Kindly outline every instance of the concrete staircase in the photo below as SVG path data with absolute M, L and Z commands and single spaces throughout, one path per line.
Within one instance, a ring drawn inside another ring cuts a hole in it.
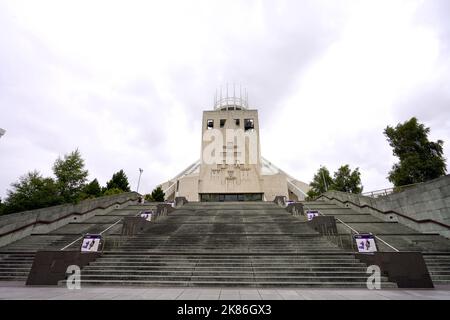
M 424 258 L 434 284 L 437 285 L 450 285 L 450 253 L 435 253 L 431 252 L 429 253 L 424 253 Z
M 238 203 L 189 203 L 157 221 L 146 232 L 130 237 L 109 236 L 103 256 L 82 270 L 82 285 L 140 285 L 163 286 L 226 286 L 249 287 L 366 287 L 367 274 L 365 265 L 357 260 L 351 252 L 347 252 L 330 243 L 307 226 L 305 222 L 272 203 L 258 202 Z M 397 287 L 383 278 L 382 287 Z
M 73 250 L 78 249 L 81 244 L 81 240 L 75 241 L 85 233 L 97 233 L 102 231 L 112 224 L 125 216 L 136 216 L 142 209 L 155 209 L 155 205 L 135 206 L 131 205 L 123 209 L 117 209 L 105 215 L 97 215 L 83 222 L 73 222 L 46 234 L 31 234 L 31 235 L 0 248 L 0 281 L 26 281 L 34 259 L 35 252 L 39 250 L 60 250 L 73 242 L 75 242 L 66 249 Z M 107 236 L 120 234 L 123 225 L 119 223 L 104 234 Z
M 418 251 L 422 252 L 433 282 L 436 285 L 450 285 L 450 240 L 438 234 L 427 234 L 416 231 L 395 221 L 388 221 L 382 220 L 368 213 L 361 213 L 349 208 L 344 208 L 332 203 L 323 201 L 312 201 L 310 202 L 304 202 L 305 208 L 319 210 L 326 215 L 332 215 L 339 219 L 343 222 L 361 233 L 372 232 L 396 248 L 401 251 Z M 339 233 L 344 233 L 349 230 L 342 224 L 338 222 L 338 229 Z M 378 243 L 383 250 L 389 251 L 391 249 L 379 242 Z

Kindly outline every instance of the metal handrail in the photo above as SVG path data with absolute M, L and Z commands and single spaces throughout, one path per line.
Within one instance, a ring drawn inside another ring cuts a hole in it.
M 81 236 L 70 243 L 64 247 L 59 250 L 61 251 L 63 251 L 67 248 L 71 246 L 84 237 L 84 235 Z M 102 234 L 107 231 L 111 228 L 116 225 L 121 221 L 124 219 L 122 218 L 117 221 L 109 226 L 98 234 L 102 235 Z
M 124 219 L 124 217 L 121 218 L 115 222 L 99 233 L 101 235 L 116 225 Z M 84 237 L 84 235 L 81 236 L 70 243 L 64 247 L 59 250 L 62 251 L 66 249 L 71 246 Z M 137 214 L 133 216 L 135 217 L 139 216 L 141 212 L 140 212 Z M 156 214 L 155 216 L 155 221 L 156 219 Z
M 351 231 L 351 234 L 355 233 L 356 234 L 360 234 L 358 231 L 347 224 L 340 219 L 334 216 L 335 220 L 336 220 L 347 228 Z M 374 235 L 375 238 L 379 240 L 386 245 L 392 249 L 397 252 L 400 252 L 400 250 L 399 250 L 384 240 L 380 237 L 376 235 Z M 327 216 L 327 215 L 320 211 L 315 209 L 319 214 L 323 216 Z M 308 205 L 304 204 L 303 205 L 309 210 L 313 210 Z M 283 198 L 286 199 L 286 196 Z
M 374 197 L 381 196 L 387 196 L 387 195 L 395 193 L 400 192 L 406 189 L 423 183 L 424 182 L 418 182 L 420 183 L 409 184 L 396 187 L 393 187 L 376 190 L 371 191 L 362 193 L 361 195 L 366 196 Z

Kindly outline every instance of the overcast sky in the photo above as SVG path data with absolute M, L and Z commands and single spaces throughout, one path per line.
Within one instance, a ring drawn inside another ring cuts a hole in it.
M 200 157 L 202 110 L 212 110 L 215 89 L 222 84 L 235 82 L 248 88 L 251 107 L 259 110 L 262 155 L 298 179 L 309 183 L 320 164 L 334 171 L 342 164 L 360 168 L 365 191 L 388 187 L 387 174 L 395 160 L 383 134 L 383 129 L 414 116 L 431 128 L 431 140 L 443 139 L 446 159 L 450 153 L 450 1 L 249 1 L 58 1 L 0 1 L 0 128 L 6 129 L 6 134 L 0 138 L 0 196 L 4 197 L 11 183 L 30 170 L 37 169 L 44 175 L 52 175 L 51 166 L 57 157 L 79 147 L 92 179 L 97 178 L 102 185 L 118 170 L 125 169 L 132 188 L 136 188 L 140 167 L 144 169 L 140 191 L 149 192 L 158 184 L 174 176 Z

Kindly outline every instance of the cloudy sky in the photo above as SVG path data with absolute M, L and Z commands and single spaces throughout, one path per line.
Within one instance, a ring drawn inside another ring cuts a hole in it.
M 136 188 L 140 167 L 144 169 L 140 192 L 149 192 L 158 184 L 174 176 L 200 157 L 201 127 L 201 112 L 212 108 L 215 89 L 226 82 L 241 84 L 249 89 L 250 106 L 259 109 L 262 155 L 298 179 L 308 182 L 321 164 L 334 171 L 342 164 L 360 168 L 365 191 L 389 187 L 386 177 L 395 160 L 382 132 L 387 125 L 395 125 L 414 116 L 431 128 L 431 138 L 444 140 L 445 157 L 450 158 L 450 1 L 316 1 L 129 1 L 0 1 L 0 128 L 6 129 L 6 134 L 0 138 L 0 196 L 4 197 L 11 182 L 30 170 L 37 169 L 45 175 L 52 175 L 51 166 L 57 157 L 79 147 L 92 179 L 97 177 L 102 185 L 118 170 L 123 168 L 128 175 L 132 190 Z

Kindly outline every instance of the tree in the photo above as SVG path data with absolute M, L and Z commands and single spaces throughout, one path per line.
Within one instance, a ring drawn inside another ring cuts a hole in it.
M 307 194 L 310 199 L 312 199 L 327 191 L 332 185 L 333 184 L 333 180 L 330 175 L 330 173 L 326 167 L 320 167 L 316 174 L 314 175 L 313 180 L 310 184 L 311 189 L 309 190 Z
M 147 201 L 151 202 L 155 201 L 152 196 L 151 194 L 145 194 L 144 198 L 146 202 Z
M 352 172 L 349 167 L 349 165 L 342 165 L 334 174 L 334 178 L 331 177 L 329 172 L 326 167 L 320 167 L 316 174 L 314 176 L 313 180 L 310 184 L 311 189 L 307 193 L 308 199 L 313 199 L 329 190 L 333 190 L 345 192 L 356 193 L 358 194 L 362 192 L 361 180 L 360 175 L 359 168 L 357 168 Z
M 84 169 L 84 162 L 78 149 L 77 149 L 69 154 L 64 155 L 64 159 L 58 158 L 55 162 L 53 167 L 53 171 L 57 179 L 57 183 L 60 194 L 63 198 L 65 202 L 74 202 L 78 197 L 87 179 L 88 171 Z
M 164 200 L 165 194 L 160 186 L 159 186 L 153 190 L 151 194 L 153 201 L 158 202 L 164 202 Z
M 97 179 L 95 179 L 85 186 L 84 191 L 86 194 L 98 197 L 101 195 L 101 188 L 99 183 Z
M 115 188 L 119 189 L 125 192 L 129 192 L 130 190 L 128 179 L 126 175 L 123 170 L 117 171 L 119 172 L 114 173 L 110 181 L 107 182 L 106 188 L 107 190 Z
M 59 194 L 58 186 L 52 178 L 45 178 L 37 171 L 32 171 L 19 178 L 19 181 L 11 184 L 14 190 L 8 190 L 6 200 L 3 209 L 4 213 L 6 214 L 23 211 L 37 209 L 61 204 L 63 201 Z
M 4 202 L 3 204 L 1 197 L 0 199 L 0 215 L 4 214 L 3 213 L 4 207 Z
M 332 188 L 333 190 L 351 193 L 359 194 L 362 192 L 363 188 L 361 184 L 361 179 L 360 175 L 359 168 L 357 168 L 352 172 L 348 164 L 340 167 L 337 172 L 334 173 L 334 176 Z
M 120 194 L 124 192 L 122 189 L 116 188 L 112 188 L 110 189 L 106 189 L 103 195 L 106 196 Z
M 102 194 L 102 189 L 97 179 L 95 179 L 85 186 L 80 194 L 80 195 L 79 199 L 82 200 L 92 198 L 100 197 Z
M 415 116 L 402 124 L 399 123 L 395 128 L 388 126 L 384 129 L 384 134 L 393 150 L 393 155 L 399 158 L 399 162 L 393 165 L 388 177 L 389 181 L 393 183 L 395 187 L 410 184 L 423 182 L 440 177 L 446 174 L 446 160 L 443 156 L 443 141 L 439 140 L 432 142 L 428 140 L 428 135 L 431 129 L 419 123 Z

